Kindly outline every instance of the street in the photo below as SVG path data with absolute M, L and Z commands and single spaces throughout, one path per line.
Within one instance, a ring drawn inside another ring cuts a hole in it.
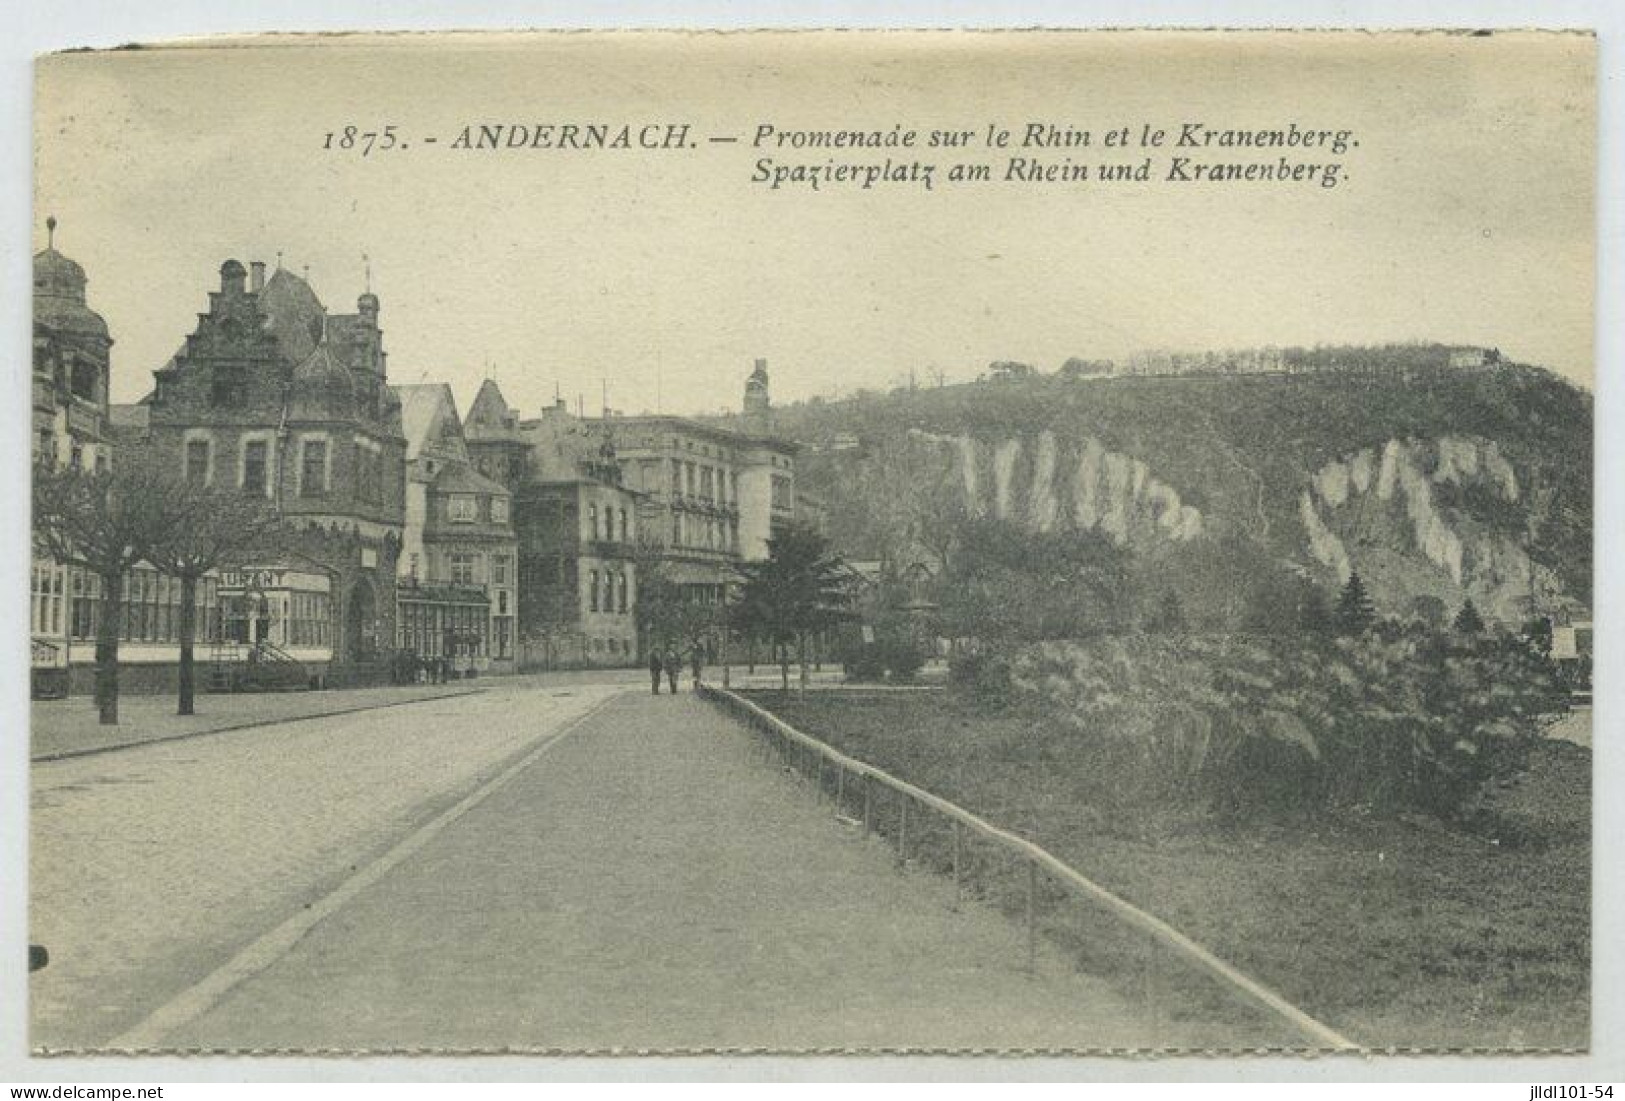
M 855 1047 L 1098 1048 L 1147 1044 L 1145 1011 L 1046 948 L 1036 977 L 1023 973 L 1024 939 L 1017 924 L 975 902 L 954 910 L 951 887 L 930 874 L 898 871 L 888 850 L 834 819 L 800 784 L 752 755 L 741 729 L 692 695 L 654 697 L 621 684 L 513 682 L 467 696 L 201 737 L 34 766 L 32 939 L 51 950 L 51 965 L 31 978 L 35 1048 L 563 1050 L 826 1049 Z M 1223 1043 L 1225 1036 L 1163 1033 L 1163 1044 Z

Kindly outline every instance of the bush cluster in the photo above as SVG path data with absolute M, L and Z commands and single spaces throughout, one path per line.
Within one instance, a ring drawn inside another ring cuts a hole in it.
M 906 683 L 913 680 L 925 663 L 925 652 L 918 642 L 903 631 L 883 630 L 872 643 L 854 639 L 847 644 L 842 655 L 843 666 L 848 679 L 860 682 L 878 682 L 888 680 L 895 683 Z
M 1528 642 L 1508 635 L 1472 636 L 1388 623 L 1352 637 L 1284 636 L 1117 636 L 1034 645 L 1011 660 L 1010 684 L 1016 701 L 1075 731 L 1117 799 L 1206 800 L 1233 811 L 1360 804 L 1380 809 L 1417 809 L 1451 817 L 1463 811 L 1487 781 L 1515 772 L 1540 734 L 1540 717 L 1566 707 L 1566 698 L 1550 664 Z M 979 656 L 981 675 L 996 662 Z

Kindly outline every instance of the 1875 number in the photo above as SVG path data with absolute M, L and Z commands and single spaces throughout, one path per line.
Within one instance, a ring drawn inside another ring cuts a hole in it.
M 396 134 L 396 126 L 392 124 L 377 130 L 363 130 L 355 125 L 347 125 L 340 130 L 327 132 L 322 148 L 326 150 L 357 151 L 364 157 L 376 150 L 380 152 L 405 147 Z

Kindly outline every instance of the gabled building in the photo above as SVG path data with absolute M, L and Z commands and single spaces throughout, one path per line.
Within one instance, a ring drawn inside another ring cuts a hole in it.
M 514 492 L 529 474 L 530 446 L 521 429 L 517 412 L 509 408 L 495 380 L 486 380 L 482 384 L 463 424 L 463 434 L 471 461 L 481 474 L 503 484 Z
M 621 484 L 621 470 L 608 437 L 587 427 L 558 403 L 537 420 L 521 421 L 493 380 L 484 381 L 462 425 L 467 451 L 476 470 L 512 489 L 517 555 L 519 660 L 526 667 L 633 664 L 638 654 L 635 608 L 637 585 L 638 497 Z
M 378 298 L 369 291 L 359 296 L 355 314 L 330 314 L 305 279 L 279 267 L 267 280 L 264 264 L 227 260 L 192 333 L 169 362 L 154 372 L 155 388 L 145 399 L 145 445 L 192 482 L 267 498 L 289 523 L 292 533 L 288 547 L 235 571 L 250 587 L 238 592 L 221 585 L 222 637 L 229 641 L 239 620 L 250 645 L 280 615 L 305 619 L 304 638 L 327 641 L 304 647 L 299 659 L 339 683 L 371 681 L 388 675 L 387 653 L 395 639 L 396 577 L 405 520 L 405 449 L 400 404 L 388 384 Z M 273 602 L 251 585 L 267 575 L 309 579 L 306 588 L 282 593 Z
M 47 218 L 48 246 L 33 257 L 32 442 L 33 461 L 57 468 L 106 469 L 110 460 L 109 391 L 112 339 L 104 319 L 87 306 L 87 278 L 82 266 L 55 249 L 56 219 Z M 73 590 L 86 591 L 84 572 L 44 556 L 31 560 L 30 591 L 31 664 L 34 695 L 56 696 L 67 693 L 73 623 Z
M 512 495 L 507 486 L 476 470 L 449 385 L 403 385 L 393 388 L 401 406 L 407 458 L 405 526 L 397 592 L 397 647 L 423 660 L 447 660 L 456 671 L 510 671 L 515 667 L 518 608 L 517 550 L 512 512 Z

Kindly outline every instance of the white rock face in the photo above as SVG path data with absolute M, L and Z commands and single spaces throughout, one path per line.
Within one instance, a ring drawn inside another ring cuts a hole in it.
M 1158 541 L 1188 542 L 1202 537 L 1205 522 L 1200 511 L 1184 502 L 1175 488 L 1159 480 L 1145 462 L 1107 449 L 1097 439 L 1068 440 L 1046 430 L 1031 436 L 985 441 L 964 435 L 948 436 L 913 430 L 910 438 L 951 451 L 971 514 L 1001 518 L 1038 532 L 1100 530 L 1122 545 Z
M 1368 449 L 1329 463 L 1312 474 L 1300 500 L 1300 513 L 1311 555 L 1345 580 L 1354 565 L 1348 548 L 1336 531 L 1358 518 L 1369 530 L 1374 521 L 1366 502 L 1400 507 L 1402 534 L 1410 549 L 1485 607 L 1499 607 L 1510 617 L 1519 597 L 1540 583 L 1540 571 L 1507 535 L 1484 532 L 1467 516 L 1440 508 L 1434 487 L 1487 488 L 1505 502 L 1518 501 L 1518 475 L 1494 442 L 1473 437 L 1448 436 L 1432 440 L 1388 440 L 1380 449 Z

